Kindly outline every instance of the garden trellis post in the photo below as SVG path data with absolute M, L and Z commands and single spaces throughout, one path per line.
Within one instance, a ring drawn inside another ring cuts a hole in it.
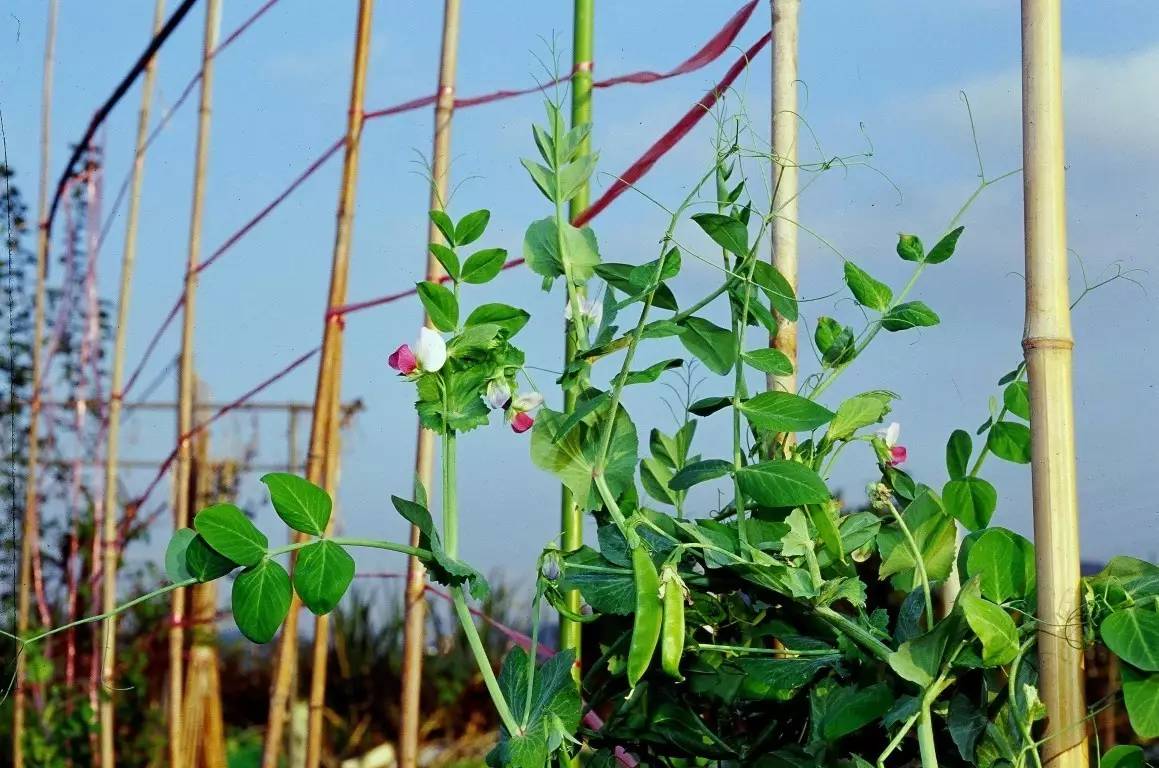
M 117 477 L 124 364 L 129 307 L 135 263 L 138 224 L 146 147 L 157 61 L 154 57 L 147 66 L 143 82 L 130 187 L 124 246 L 122 259 L 107 419 L 107 435 L 103 490 L 104 548 L 102 595 L 102 613 L 111 613 L 116 606 L 118 553 Z M 116 651 L 116 616 L 103 621 L 101 682 L 105 692 L 99 707 L 100 729 L 100 765 L 104 768 L 115 768 L 114 718 L 116 689 L 114 684 Z M 154 37 L 159 31 L 164 21 L 164 0 L 156 0 L 153 27 Z
M 798 56 L 800 0 L 770 0 L 772 19 L 772 107 L 771 124 L 772 146 L 772 209 L 775 215 L 771 225 L 772 263 L 796 293 L 798 285 L 798 234 L 797 230 L 799 185 L 798 178 Z M 768 374 L 767 389 L 795 393 L 797 389 L 798 337 L 796 323 L 777 313 L 777 332 L 771 340 L 772 346 L 786 355 L 793 366 L 792 372 L 782 375 Z
M 417 764 L 418 743 L 421 713 L 421 687 L 426 609 L 425 600 L 425 569 L 420 560 L 412 556 L 408 560 L 405 594 L 405 617 L 399 736 L 399 759 L 401 768 L 414 768 Z M 451 132 L 454 107 L 460 12 L 460 0 L 445 0 L 443 28 L 434 119 L 429 206 L 431 210 L 443 210 L 448 202 Z M 428 496 L 432 483 L 435 433 L 419 425 L 417 432 L 415 467 L 417 482 L 421 483 Z M 434 254 L 428 250 L 426 280 L 436 282 L 446 274 Z M 432 220 L 428 225 L 427 243 L 441 243 L 444 239 Z M 410 536 L 410 546 L 418 546 L 420 531 L 412 525 Z M 424 326 L 433 327 L 429 317 L 424 309 Z
M 1026 318 L 1023 345 L 1027 367 L 1031 416 L 1031 460 L 1037 577 L 1038 654 L 1042 696 L 1047 715 L 1042 761 L 1050 768 L 1084 768 L 1088 765 L 1081 614 L 1080 559 L 1072 381 L 1072 349 L 1067 266 L 1060 0 L 1022 0 L 1022 64 L 1024 213 L 1026 282 Z
M 573 27 L 573 64 L 571 84 L 571 127 L 592 122 L 592 81 L 594 46 L 594 0 L 575 0 Z M 583 512 L 573 499 L 571 491 L 565 486 L 561 486 L 562 546 L 563 551 L 578 550 L 583 544 Z M 571 670 L 578 683 L 582 667 L 582 637 L 581 624 L 560 616 L 560 644 L 562 649 L 574 651 L 576 662 Z M 569 219 L 573 221 L 589 206 L 589 184 L 586 180 L 569 203 Z M 564 387 L 564 413 L 572 412 L 579 394 L 579 384 Z M 581 601 L 578 589 L 566 593 L 567 607 L 576 613 L 580 613 Z M 571 335 L 565 331 L 565 361 L 572 360 L 576 352 Z M 582 142 L 579 157 L 590 155 L 590 133 Z
M 357 14 L 356 35 L 343 168 L 341 177 L 330 279 L 307 455 L 306 475 L 309 482 L 323 486 L 333 498 L 335 489 L 327 486 L 328 458 L 337 434 L 334 403 L 340 398 L 343 320 L 335 311 L 346 302 L 349 260 L 364 114 L 364 94 L 370 47 L 373 0 L 360 0 Z M 292 595 L 290 608 L 279 640 L 262 761 L 262 768 L 274 768 L 278 765 L 294 663 L 297 655 L 297 628 L 301 602 L 296 592 Z M 322 711 L 311 712 L 306 766 L 316 766 L 321 735 Z M 328 625 L 315 623 L 315 631 L 328 632 Z M 296 561 L 295 553 L 291 553 L 291 573 Z M 315 668 L 313 674 L 324 676 L 325 672 Z M 313 753 L 309 747 L 318 744 Z
M 195 392 L 194 357 L 194 324 L 198 266 L 200 258 L 205 189 L 211 121 L 211 108 L 214 73 L 213 51 L 217 47 L 222 11 L 222 0 L 207 0 L 202 55 L 202 67 L 187 264 L 184 279 L 181 346 L 178 369 L 177 433 L 178 437 L 175 481 L 174 530 L 189 527 L 191 516 L 190 480 L 192 465 L 192 438 Z M 169 674 L 168 731 L 170 764 L 174 766 L 184 765 L 183 733 L 181 725 L 184 700 L 183 691 L 184 631 L 186 592 L 183 588 L 173 590 L 169 644 L 170 666 Z
M 29 629 L 32 583 L 32 562 L 39 544 L 39 505 L 38 486 L 40 389 L 43 377 L 41 344 L 44 333 L 47 271 L 49 246 L 46 218 L 48 207 L 49 172 L 51 140 L 51 114 L 58 0 L 50 0 L 43 63 L 39 180 L 37 220 L 38 224 L 33 334 L 30 342 L 32 393 L 28 419 L 27 460 L 25 475 L 25 501 L 22 523 L 17 626 L 17 634 L 23 637 Z M 14 708 L 12 731 L 14 768 L 24 768 L 23 742 L 26 695 L 25 685 L 26 657 L 18 653 L 16 661 Z

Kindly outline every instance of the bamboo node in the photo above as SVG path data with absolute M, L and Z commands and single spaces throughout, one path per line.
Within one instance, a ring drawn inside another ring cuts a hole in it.
M 1073 339 L 1065 337 L 1052 337 L 1037 336 L 1025 338 L 1022 343 L 1023 350 L 1027 353 L 1037 349 L 1059 349 L 1070 350 L 1074 348 L 1074 343 Z
M 592 60 L 583 60 L 575 64 L 575 69 L 577 73 L 586 73 L 590 74 L 593 70 L 594 64 Z

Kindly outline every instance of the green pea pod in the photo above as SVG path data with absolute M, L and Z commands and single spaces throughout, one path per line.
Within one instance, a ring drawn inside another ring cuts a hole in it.
M 685 643 L 685 611 L 686 589 L 674 566 L 665 565 L 661 575 L 661 588 L 663 611 L 663 625 L 661 637 L 661 660 L 663 672 L 680 681 L 684 679 L 680 671 L 680 665 Z
M 648 552 L 643 546 L 636 546 L 631 552 L 636 594 L 636 608 L 627 664 L 627 673 L 629 685 L 634 688 L 647 671 L 660 638 L 663 611 L 659 591 L 659 576 Z

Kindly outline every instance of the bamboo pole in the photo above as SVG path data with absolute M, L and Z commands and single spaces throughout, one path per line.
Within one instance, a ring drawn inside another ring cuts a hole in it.
M 200 259 L 202 224 L 211 119 L 211 103 L 214 74 L 213 50 L 217 47 L 223 0 L 207 0 L 202 56 L 202 72 L 187 264 L 184 280 L 182 337 L 179 364 L 179 384 L 177 417 L 178 451 L 176 464 L 174 521 L 175 529 L 187 527 L 190 520 L 191 503 L 190 484 L 192 457 L 190 435 L 193 425 L 195 391 L 194 360 L 194 313 L 198 278 L 196 270 Z M 173 591 L 169 645 L 170 662 L 169 679 L 169 754 L 171 767 L 185 765 L 182 733 L 184 624 L 186 596 L 184 588 Z
M 404 651 L 402 671 L 399 736 L 399 760 L 401 768 L 416 768 L 421 714 L 421 686 L 426 614 L 425 591 L 425 568 L 417 558 L 409 557 L 405 593 Z M 434 120 L 429 210 L 444 210 L 447 201 L 449 188 L 450 148 L 455 89 L 459 30 L 460 0 L 445 0 L 443 29 Z M 416 477 L 429 497 L 433 479 L 434 433 L 419 425 L 417 429 L 415 467 Z M 439 261 L 427 250 L 426 280 L 437 281 L 445 274 Z M 431 221 L 428 225 L 428 243 L 444 242 L 438 229 Z M 419 530 L 412 525 L 410 536 L 412 546 L 418 546 Z M 431 320 L 424 310 L 423 324 L 431 328 Z
M 58 0 L 50 0 L 43 63 L 40 138 L 40 158 L 37 220 L 38 224 L 33 336 L 31 342 L 32 401 L 29 408 L 25 500 L 22 525 L 17 626 L 17 634 L 23 637 L 29 629 L 32 571 L 32 562 L 39 545 L 39 498 L 38 494 L 40 390 L 43 376 L 41 347 L 44 334 L 49 243 L 46 223 L 51 143 L 51 116 Z M 24 768 L 23 738 L 25 722 L 25 654 L 17 654 L 15 679 L 14 718 L 12 728 L 14 768 Z
M 571 89 L 571 126 L 575 126 L 592 122 L 592 79 L 594 48 L 594 0 L 575 0 L 573 8 L 573 63 Z M 566 486 L 561 486 L 561 542 L 563 551 L 574 551 L 583 545 L 583 512 L 574 502 L 571 492 Z M 578 686 L 582 667 L 582 625 L 560 615 L 560 648 L 573 650 L 575 657 L 572 674 Z M 569 219 L 574 221 L 589 205 L 589 186 L 586 182 L 569 204 Z M 564 411 L 569 412 L 574 409 L 579 392 L 578 385 L 564 389 Z M 581 599 L 578 590 L 571 590 L 565 596 L 569 610 L 580 613 Z M 577 352 L 571 337 L 565 330 L 565 360 L 571 360 Z M 581 144 L 580 156 L 590 154 L 590 133 Z
M 135 261 L 140 200 L 143 181 L 144 159 L 156 70 L 154 57 L 146 67 L 142 89 L 129 198 L 124 248 L 122 260 L 108 411 L 103 502 L 104 526 L 104 551 L 102 597 L 102 613 L 110 614 L 116 606 L 118 561 L 117 496 L 120 421 L 122 409 L 122 390 L 129 306 Z M 116 640 L 117 617 L 112 617 L 103 622 L 103 636 L 101 680 L 104 691 L 99 707 L 100 729 L 100 764 L 102 768 L 115 768 L 114 715 Z M 164 0 L 156 0 L 153 27 L 155 37 L 164 22 Z
M 329 313 L 346 302 L 349 256 L 362 130 L 364 119 L 364 93 L 370 46 L 373 0 L 360 0 L 359 4 L 344 160 L 337 213 L 337 221 L 326 315 L 324 327 L 307 457 L 307 480 L 325 486 L 326 456 L 330 445 L 336 438 L 336 425 L 330 416 L 334 411 L 334 403 L 340 396 L 343 323 L 341 317 Z M 262 768 L 276 768 L 281 747 L 294 659 L 297 654 L 297 627 L 301 604 L 295 593 L 280 638 L 262 764 Z M 321 733 L 320 709 L 317 724 L 311 731 Z M 315 765 L 307 755 L 307 767 Z M 291 552 L 291 571 L 296 560 Z M 335 488 L 326 487 L 332 496 Z
M 1060 0 L 1022 0 L 1023 173 L 1026 283 L 1026 318 L 1023 345 L 1027 365 L 1031 411 L 1031 438 L 1033 505 L 1038 581 L 1037 597 L 1039 674 L 1048 720 L 1042 749 L 1043 763 L 1050 768 L 1086 768 L 1088 761 L 1081 626 L 1080 557 L 1072 382 L 1072 341 L 1069 306 L 1066 232 Z
M 775 213 L 771 228 L 772 240 L 772 263 L 796 293 L 798 285 L 798 198 L 799 192 L 798 169 L 798 57 L 800 0 L 770 0 L 773 24 L 772 89 L 772 177 L 773 187 L 772 206 Z M 773 346 L 788 357 L 793 367 L 792 373 L 784 375 L 768 374 L 767 389 L 797 392 L 798 335 L 796 322 L 790 321 L 777 313 L 777 332 L 771 340 Z

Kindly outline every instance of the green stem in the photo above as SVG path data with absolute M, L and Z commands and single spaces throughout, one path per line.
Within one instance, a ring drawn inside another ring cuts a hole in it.
M 880 660 L 887 663 L 892 650 L 870 632 L 841 614 L 828 607 L 815 607 L 814 611 L 819 617 L 875 655 Z
M 171 584 L 140 596 L 123 605 L 119 606 L 112 611 L 102 614 L 88 617 L 44 631 L 21 641 L 22 645 L 28 645 L 64 631 L 80 626 L 105 620 L 119 615 L 140 604 L 178 589 L 191 586 L 198 583 L 198 579 L 190 578 L 185 580 Z M 16 637 L 7 633 L 3 634 L 8 637 Z
M 885 768 L 885 761 L 898 747 L 903 739 L 912 729 L 921 714 L 920 708 L 919 711 L 910 716 L 903 724 L 877 759 L 876 764 L 877 768 Z
M 442 479 L 443 496 L 442 501 L 444 549 L 451 558 L 458 558 L 458 523 L 456 489 L 456 436 L 454 430 L 446 429 L 443 436 Z
M 487 689 L 502 723 L 512 736 L 521 735 L 522 731 L 514 717 L 499 685 L 471 614 L 461 587 L 452 587 L 451 592 L 453 605 Z
M 887 502 L 888 509 L 901 530 L 915 561 L 915 567 L 921 582 L 926 608 L 926 620 L 927 630 L 932 630 L 936 619 L 933 608 L 932 595 L 923 556 L 911 532 L 900 513 L 892 502 Z
M 716 651 L 746 655 L 774 655 L 788 658 L 797 657 L 831 657 L 837 658 L 841 655 L 833 650 L 800 650 L 738 646 L 734 645 L 699 643 L 695 646 L 700 650 Z
M 525 704 L 521 722 L 525 729 L 528 723 L 533 696 L 536 667 L 536 660 L 538 649 L 538 638 L 540 618 L 540 605 L 543 594 L 543 580 L 537 579 L 536 593 L 533 601 L 531 623 L 530 646 L 528 656 Z
M 422 560 L 429 560 L 433 554 L 428 550 L 384 540 L 337 537 L 325 539 L 335 544 L 348 547 L 358 547 L 378 549 L 396 552 L 413 556 Z M 273 557 L 310 546 L 316 543 L 321 539 L 311 539 L 306 541 L 298 542 L 268 550 L 267 557 Z
M 923 768 L 938 768 L 938 761 L 936 751 L 932 716 L 929 704 L 923 700 L 917 726 L 917 730 L 921 760 Z

